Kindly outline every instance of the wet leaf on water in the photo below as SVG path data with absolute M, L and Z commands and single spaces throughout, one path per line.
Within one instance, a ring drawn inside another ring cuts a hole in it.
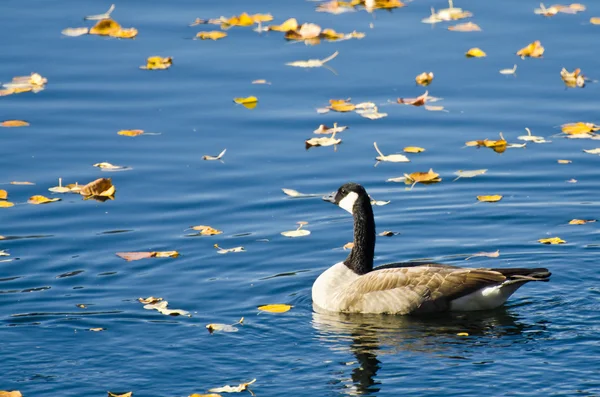
M 392 201 L 384 201 L 371 199 L 370 204 L 376 206 L 383 206 L 387 205 Z
M 242 97 L 234 98 L 233 100 L 236 104 L 240 104 L 249 109 L 253 109 L 257 106 L 258 100 L 255 96 L 250 96 L 248 97 Z
M 324 137 L 312 138 L 305 140 L 305 145 L 307 149 L 314 146 L 325 146 L 323 147 L 329 146 L 336 145 L 342 142 L 343 141 L 339 138 L 335 138 L 336 133 L 335 130 L 331 136 L 332 137 Z
M 600 155 L 600 148 L 596 148 L 594 149 L 585 149 L 583 150 L 584 152 L 589 154 Z
M 313 131 L 316 134 L 329 134 L 338 133 L 344 131 L 349 128 L 346 126 L 338 126 L 337 123 L 334 123 L 333 127 L 329 127 L 324 124 L 321 124 L 317 129 Z
M 570 225 L 581 225 L 583 224 L 596 222 L 598 220 L 592 219 L 588 220 L 578 219 L 574 219 L 569 222 Z
M 124 170 L 128 170 L 132 169 L 130 167 L 114 165 L 110 163 L 106 162 L 103 162 L 99 163 L 93 164 L 94 167 L 98 167 L 99 168 L 103 171 L 113 171 Z
M 290 238 L 306 236 L 310 235 L 311 231 L 307 230 L 301 228 L 305 225 L 309 223 L 307 222 L 301 221 L 296 223 L 299 225 L 297 229 L 296 230 L 288 231 L 281 232 L 282 235 L 286 237 L 290 237 Z
M 35 183 L 27 181 L 11 181 L 10 184 L 15 185 L 35 185 Z
M 137 35 L 138 31 L 134 28 L 122 28 L 119 23 L 109 18 L 99 20 L 89 31 L 89 34 L 96 35 L 105 36 L 109 36 L 117 38 L 133 38 Z
M 560 74 L 561 78 L 567 87 L 575 88 L 576 87 L 582 88 L 585 87 L 585 83 L 587 79 L 581 72 L 580 68 L 576 68 L 573 72 L 569 72 L 566 68 L 562 68 Z
M 22 397 L 22 395 L 20 391 L 1 391 L 0 389 L 0 397 Z
M 184 310 L 174 309 L 168 309 L 168 301 L 163 300 L 156 303 L 143 305 L 143 308 L 147 310 L 156 310 L 162 314 L 172 316 L 184 316 L 191 317 L 190 313 Z
M 402 104 L 416 106 L 422 106 L 430 102 L 436 102 L 442 99 L 443 98 L 440 98 L 429 96 L 428 91 L 425 91 L 425 93 L 415 98 L 397 98 L 397 103 Z
M 293 307 L 292 305 L 284 304 L 270 304 L 266 305 L 258 306 L 258 310 L 263 311 L 274 313 L 284 313 L 288 311 Z
M 29 204 L 37 204 L 35 205 L 41 204 L 45 204 L 59 201 L 62 199 L 58 198 L 49 198 L 42 195 L 34 195 L 29 198 L 28 201 Z
M 572 179 L 565 181 L 568 183 L 573 183 L 573 184 L 578 182 L 576 179 L 572 178 Z
M 579 122 L 574 123 L 566 123 L 561 126 L 561 131 L 566 134 L 571 135 L 575 135 L 591 133 L 600 130 L 600 126 L 596 125 L 593 123 Z
M 240 329 L 234 326 L 239 325 L 237 324 L 242 325 L 244 320 L 243 316 L 239 321 L 233 324 L 227 324 L 213 323 L 206 325 L 207 330 L 212 334 L 212 333 L 216 331 L 229 332 L 236 332 Z
M 572 163 L 572 160 L 560 159 L 556 161 L 558 162 L 556 163 L 561 164 L 568 164 Z
M 531 141 L 535 143 L 548 143 L 551 141 L 547 141 L 543 138 L 545 137 L 535 136 L 531 135 L 531 132 L 529 128 L 525 128 L 526 132 L 527 130 L 527 135 L 519 136 L 517 139 L 525 141 Z
M 223 397 L 219 394 L 212 393 L 206 394 L 201 394 L 196 393 L 192 394 L 188 397 Z
M 420 153 L 425 151 L 425 149 L 420 147 L 414 147 L 410 146 L 404 148 L 403 151 L 409 153 Z
M 226 152 L 226 149 L 224 149 L 219 155 L 215 156 L 207 155 L 205 155 L 201 158 L 204 160 L 219 160 L 223 157 Z
M 384 155 L 379 149 L 376 142 L 374 142 L 374 146 L 379 156 L 376 157 L 376 160 L 386 162 L 410 162 L 410 160 L 405 156 L 401 154 L 398 154 Z
M 543 56 L 545 50 L 540 41 L 536 40 L 525 47 L 517 51 L 516 55 L 520 56 L 523 60 L 526 57 L 538 58 Z
M 132 397 L 133 393 L 131 392 L 112 392 L 108 391 L 108 397 Z
M 495 202 L 499 201 L 504 197 L 501 195 L 480 195 L 482 196 L 477 196 L 477 200 L 478 200 L 481 202 Z
M 470 260 L 471 258 L 478 257 L 483 257 L 496 258 L 500 256 L 499 250 L 492 252 L 479 252 L 471 255 L 465 258 L 465 260 Z
M 279 25 L 274 25 L 268 26 L 268 30 L 275 31 L 286 32 L 298 29 L 299 26 L 297 21 L 295 18 L 291 18 Z
M 76 37 L 88 34 L 89 32 L 89 28 L 85 27 L 81 27 L 77 28 L 67 28 L 61 31 L 61 34 L 71 37 Z
M 9 208 L 14 206 L 14 203 L 8 201 L 2 200 L 0 200 L 0 208 Z
M 59 185 L 55 187 L 49 188 L 48 190 L 55 193 L 70 193 L 71 191 L 71 189 L 67 187 L 63 187 L 62 184 L 62 178 L 59 178 Z
M 481 175 L 485 174 L 487 171 L 487 169 L 480 169 L 478 170 L 460 170 L 454 173 L 458 177 L 453 180 L 453 182 L 459 179 L 460 178 L 470 178 Z
M 79 193 L 83 196 L 90 197 L 96 196 L 103 197 L 113 197 L 116 190 L 112 182 L 111 178 L 99 178 L 82 187 Z
M 217 253 L 220 254 L 226 254 L 232 252 L 245 252 L 245 251 L 244 247 L 240 246 L 232 248 L 227 249 L 223 248 L 217 245 L 219 244 L 214 244 L 214 246 L 212 246 L 218 250 Z
M 502 69 L 498 72 L 501 74 L 507 75 L 516 74 L 517 67 L 516 63 L 511 69 Z
M 537 241 L 543 244 L 553 244 L 551 245 L 558 244 L 563 244 L 567 242 L 558 237 L 553 237 L 551 238 L 546 238 L 540 239 Z
M 196 34 L 196 38 L 203 40 L 211 40 L 215 41 L 223 38 L 227 36 L 227 33 L 220 31 L 201 31 L 203 32 L 199 32 Z
M 107 12 L 100 14 L 92 15 L 84 17 L 84 20 L 99 20 L 106 19 L 110 18 L 110 15 L 115 8 L 115 6 L 116 5 L 112 4 Z
M 329 102 L 330 104 L 328 108 L 331 110 L 338 112 L 350 112 L 356 110 L 356 105 L 351 103 L 350 104 L 350 99 L 331 99 Z
M 466 22 L 468 23 L 463 23 L 452 26 L 449 26 L 448 29 L 449 31 L 466 32 L 481 31 L 482 29 L 476 24 L 472 22 Z
M 425 184 L 436 183 L 441 182 L 442 179 L 438 176 L 440 175 L 431 169 L 427 172 L 416 172 L 409 174 L 404 174 L 405 178 L 405 184 L 412 184 L 411 189 L 417 183 L 421 183 Z
M 105 328 L 97 327 L 99 328 L 90 328 L 89 331 L 95 332 L 99 332 L 104 331 L 107 329 Z
M 165 257 L 175 258 L 179 256 L 178 251 L 154 251 L 150 252 L 120 252 L 116 253 L 116 255 L 128 261 L 135 261 L 143 259 L 155 257 L 160 258 L 167 258 Z
M 594 17 L 590 18 L 590 23 L 594 25 L 600 25 L 600 17 Z
M 349 242 L 347 243 L 342 247 L 344 250 L 351 249 L 354 247 L 354 243 L 353 242 Z
M 330 56 L 323 59 L 311 59 L 304 61 L 295 61 L 286 63 L 286 65 L 296 67 L 308 68 L 325 67 L 333 73 L 337 75 L 337 72 L 326 64 L 328 62 L 335 58 L 340 53 L 337 51 Z
M 224 232 L 223 231 L 215 229 L 209 226 L 205 225 L 196 225 L 198 226 L 193 226 L 189 227 L 193 230 L 198 231 L 200 235 L 208 235 L 208 236 L 221 234 Z
M 489 139 L 470 141 L 466 142 L 465 145 L 468 146 L 484 147 L 493 149 L 496 153 L 502 153 L 506 150 L 507 146 L 507 142 L 503 136 L 501 132 L 499 140 L 489 140 Z
M 120 38 L 130 39 L 136 37 L 138 33 L 137 29 L 133 28 L 121 28 L 120 30 L 112 34 L 110 34 L 111 37 Z
M 465 336 L 463 337 L 469 336 L 469 333 L 465 332 L 461 332 L 457 333 L 457 336 Z
M 227 385 L 222 387 L 214 388 L 209 389 L 209 392 L 220 393 L 224 392 L 227 393 L 241 392 L 247 390 L 250 385 L 256 382 L 256 378 L 251 381 L 246 383 L 242 383 L 237 386 L 231 386 Z
M 138 298 L 138 301 L 143 304 L 154 304 L 163 301 L 163 298 L 150 296 L 151 297 L 145 298 Z
M 257 79 L 252 81 L 252 84 L 260 84 L 271 85 L 272 83 L 264 79 Z
M 433 80 L 434 76 L 433 72 L 424 72 L 416 76 L 415 80 L 417 84 L 424 86 L 428 86 Z
M 0 189 L 0 200 L 6 200 L 8 196 L 8 192 L 6 190 L 2 189 Z
M 387 231 L 383 231 L 378 234 L 380 236 L 391 237 L 400 234 L 399 232 Z
M 0 126 L 5 127 L 22 127 L 31 125 L 27 122 L 22 120 L 7 120 L 0 123 Z
M 144 134 L 144 130 L 139 129 L 136 129 L 132 130 L 121 130 L 117 132 L 118 135 L 125 136 L 133 137 L 138 136 Z
M 152 56 L 147 58 L 146 64 L 139 67 L 140 69 L 147 70 L 165 70 L 171 67 L 173 62 L 171 57 Z
M 283 193 L 291 197 L 299 198 L 306 197 L 316 197 L 320 195 L 316 194 L 309 194 L 301 193 L 293 189 L 282 188 Z
M 487 55 L 484 51 L 479 48 L 471 48 L 465 53 L 466 57 L 471 58 L 476 57 L 474 58 L 486 57 Z

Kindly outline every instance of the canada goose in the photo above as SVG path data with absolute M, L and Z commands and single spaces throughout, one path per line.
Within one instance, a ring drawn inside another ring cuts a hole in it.
M 551 274 L 546 268 L 470 269 L 441 264 L 395 263 L 373 268 L 375 241 L 375 226 L 371 203 L 367 192 L 360 184 L 348 183 L 322 199 L 338 205 L 353 215 L 354 221 L 354 248 L 345 260 L 334 265 L 321 274 L 313 284 L 312 293 L 313 302 L 320 308 L 336 312 L 407 314 L 415 314 L 446 311 L 468 311 L 492 309 L 500 306 L 521 286 L 530 281 L 548 281 Z

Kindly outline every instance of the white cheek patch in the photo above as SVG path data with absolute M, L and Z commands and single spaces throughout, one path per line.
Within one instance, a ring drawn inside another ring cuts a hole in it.
M 351 214 L 353 214 L 353 207 L 355 203 L 358 198 L 358 194 L 354 192 L 350 192 L 349 194 L 340 201 L 338 205 L 345 210 Z

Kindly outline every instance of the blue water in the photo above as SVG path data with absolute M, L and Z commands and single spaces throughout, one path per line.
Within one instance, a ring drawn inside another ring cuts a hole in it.
M 357 12 L 334 16 L 313 11 L 316 3 L 301 1 L 122 1 L 112 15 L 122 25 L 140 30 L 136 40 L 60 36 L 62 28 L 92 25 L 81 18 L 108 10 L 110 1 L 4 0 L 1 5 L 0 82 L 36 71 L 49 79 L 45 91 L 0 97 L 0 119 L 26 119 L 30 127 L 0 129 L 1 154 L 0 182 L 16 206 L 0 210 L 0 248 L 19 260 L 0 263 L 0 390 L 20 390 L 24 395 L 101 396 L 108 391 L 133 391 L 136 396 L 181 396 L 258 379 L 251 387 L 256 396 L 329 396 L 600 395 L 598 224 L 566 225 L 571 218 L 598 219 L 598 157 L 581 152 L 600 146 L 594 141 L 560 138 L 560 124 L 579 121 L 598 122 L 598 84 L 567 90 L 558 75 L 563 66 L 599 79 L 600 59 L 595 52 L 600 28 L 586 23 L 591 16 L 600 16 L 600 4 L 589 2 L 587 12 L 546 18 L 533 14 L 538 1 L 462 1 L 454 5 L 472 11 L 482 33 L 448 32 L 446 22 L 432 27 L 419 21 L 445 2 L 419 0 L 392 12 Z M 309 289 L 319 273 L 348 254 L 340 248 L 352 238 L 352 220 L 346 213 L 316 198 L 291 199 L 280 188 L 324 194 L 351 180 L 364 184 L 374 198 L 392 203 L 374 209 L 378 231 L 391 230 L 401 234 L 378 239 L 376 263 L 425 258 L 471 267 L 547 266 L 553 273 L 551 283 L 529 283 L 498 311 L 426 319 L 320 314 L 313 311 Z M 286 42 L 279 32 L 258 34 L 249 28 L 234 28 L 219 42 L 191 40 L 195 33 L 213 26 L 188 27 L 193 20 L 243 13 L 271 12 L 278 24 L 291 16 L 342 32 L 363 31 L 366 38 L 311 46 Z M 36 206 L 25 203 L 33 194 L 46 194 L 58 181 L 86 183 L 100 177 L 111 177 L 117 189 L 115 200 L 102 203 L 64 194 L 61 202 Z M 500 130 L 511 143 L 527 128 L 553 142 L 499 153 L 464 146 L 465 141 L 497 137 Z M 316 114 L 331 98 L 376 102 L 389 117 L 372 121 L 351 113 Z M 413 77 L 426 70 L 436 73 L 429 91 L 449 113 L 387 103 L 424 93 Z M 339 147 L 304 149 L 304 142 L 321 123 L 348 125 Z M 409 155 L 412 163 L 374 165 L 374 140 L 387 155 L 408 146 L 424 146 L 425 153 Z M 412 188 L 385 179 L 432 168 L 441 175 L 442 183 Z M 169 317 L 142 308 L 137 297 L 163 296 L 172 308 L 191 311 L 192 317 Z M 181 257 L 125 262 L 115 252 L 178 250 Z M 337 70 L 288 68 L 285 62 L 324 58 L 337 50 L 341 54 L 328 64 Z M 547 48 L 543 59 L 520 59 L 513 53 L 536 39 Z M 167 71 L 138 70 L 151 55 L 172 56 L 175 64 Z M 246 321 L 237 333 L 207 333 L 206 323 L 233 323 L 243 316 Z M 187 237 L 189 225 L 208 224 L 225 232 L 214 237 Z M 297 221 L 307 221 L 311 236 L 289 240 L 279 233 L 294 228 Z M 257 305 L 288 302 L 294 309 L 284 314 L 257 313 Z M 485 175 L 453 182 L 455 170 L 489 169 Z M 259 104 L 251 111 L 232 102 L 233 97 L 257 95 Z M 109 174 L 91 166 L 103 161 L 134 168 Z M 115 134 L 123 128 L 161 133 L 131 138 Z M 466 59 L 463 53 L 476 45 L 488 53 L 488 58 Z M 466 254 L 500 249 L 501 257 L 464 259 Z M 228 248 L 244 245 L 246 252 L 218 255 L 213 244 Z M 503 194 L 499 203 L 477 203 L 475 195 Z M 549 247 L 536 240 L 557 235 L 568 243 Z M 216 155 L 227 147 L 224 161 L 202 161 L 202 155 Z M 517 77 L 497 73 L 518 63 Z M 35 182 L 33 186 L 9 185 L 14 180 Z M 254 79 L 267 79 L 273 85 L 251 85 Z M 556 159 L 571 159 L 573 164 L 559 165 Z

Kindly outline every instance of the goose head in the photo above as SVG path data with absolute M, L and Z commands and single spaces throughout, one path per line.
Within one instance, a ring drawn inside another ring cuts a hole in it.
M 343 185 L 336 191 L 324 196 L 322 200 L 328 201 L 339 206 L 351 214 L 355 214 L 355 206 L 364 198 L 368 199 L 368 195 L 364 187 L 359 184 L 350 182 Z

